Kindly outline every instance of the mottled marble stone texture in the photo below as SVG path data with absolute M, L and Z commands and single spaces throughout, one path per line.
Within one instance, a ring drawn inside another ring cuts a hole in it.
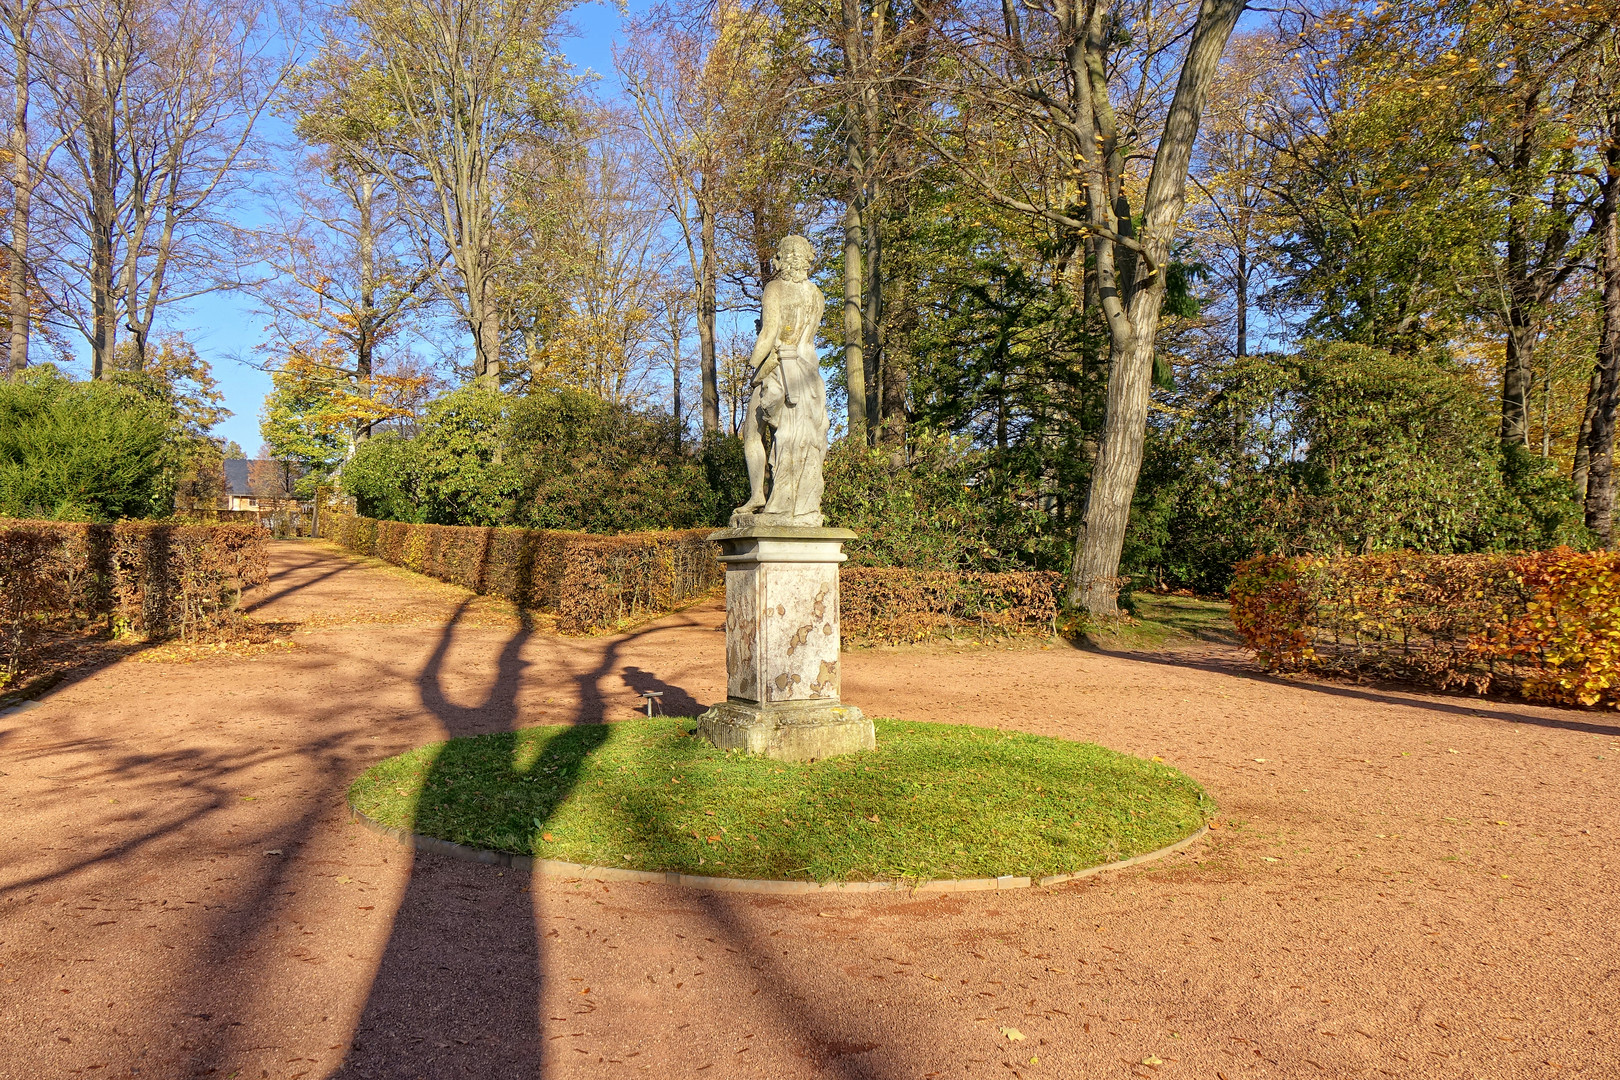
M 845 560 L 841 544 L 855 535 L 847 530 L 783 526 L 756 526 L 723 530 L 711 537 L 722 545 L 726 569 L 728 702 L 704 714 L 699 729 L 719 745 L 791 760 L 830 756 L 874 746 L 870 721 L 840 701 L 839 564 Z

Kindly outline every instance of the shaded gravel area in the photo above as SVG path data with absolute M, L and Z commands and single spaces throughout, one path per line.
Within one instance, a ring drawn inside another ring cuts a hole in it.
M 0 721 L 0 1077 L 544 1077 L 657 1075 L 712 1078 L 1147 1077 L 1620 1077 L 1617 829 L 1620 825 L 1620 719 L 1612 714 L 1270 679 L 1221 645 L 1139 656 L 1024 646 L 855 650 L 846 659 L 845 698 L 876 715 L 1015 727 L 1163 759 L 1203 783 L 1220 806 L 1220 830 L 1165 862 L 1050 889 L 948 896 L 772 897 L 545 879 L 407 852 L 350 824 L 342 796 L 349 781 L 376 760 L 433 739 L 540 723 L 609 721 L 634 715 L 644 689 L 661 689 L 670 712 L 691 712 L 724 694 L 722 612 L 710 603 L 614 638 L 564 639 L 462 592 L 305 542 L 279 542 L 254 610 L 297 644 L 258 658 L 110 664 Z

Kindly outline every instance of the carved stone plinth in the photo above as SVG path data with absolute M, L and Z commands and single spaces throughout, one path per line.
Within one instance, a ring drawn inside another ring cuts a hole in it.
M 849 530 L 756 524 L 717 532 L 709 537 L 721 545 L 726 572 L 728 700 L 704 713 L 698 731 L 717 746 L 789 761 L 809 761 L 875 747 L 873 725 L 858 709 L 840 702 L 839 564 L 845 560 L 841 544 L 856 535 Z

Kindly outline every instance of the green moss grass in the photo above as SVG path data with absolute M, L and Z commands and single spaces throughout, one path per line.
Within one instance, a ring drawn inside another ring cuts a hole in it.
M 718 750 L 694 734 L 690 719 L 657 719 L 578 727 L 537 727 L 428 745 L 376 764 L 351 785 L 351 804 L 377 822 L 468 845 L 594 865 L 736 877 L 811 880 L 909 880 L 1065 873 L 1164 847 L 1194 832 L 1214 809 L 1200 787 L 1177 770 L 1087 744 L 972 727 L 877 720 L 877 750 L 809 764 L 790 764 Z

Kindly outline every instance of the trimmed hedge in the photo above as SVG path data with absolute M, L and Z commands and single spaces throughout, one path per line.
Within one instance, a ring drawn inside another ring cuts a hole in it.
M 723 584 L 717 546 L 706 541 L 711 529 L 606 535 L 497 527 L 420 525 L 328 512 L 322 516 L 321 534 L 346 548 L 479 593 L 501 596 L 523 607 L 557 612 L 559 629 L 570 634 L 598 632 L 669 612 Z M 963 631 L 996 633 L 1050 632 L 1057 612 L 1061 574 L 1046 572 L 968 574 L 872 567 L 845 567 L 841 574 L 841 618 L 845 639 L 898 642 Z
M 1361 556 L 1258 557 L 1238 565 L 1230 592 L 1233 622 L 1260 660 L 1270 670 L 1388 677 L 1481 693 L 1501 688 L 1533 701 L 1620 707 L 1620 553 L 1559 550 L 1516 554 L 1429 555 L 1407 552 Z
M 843 634 L 851 640 L 914 642 L 938 635 L 964 631 L 1004 635 L 1054 632 L 1062 574 L 1044 571 L 986 573 L 962 573 L 950 571 L 921 571 L 882 567 L 845 567 L 840 576 L 840 599 Z
M 156 639 L 175 637 L 192 641 L 235 635 L 243 628 L 239 600 L 245 590 L 266 580 L 265 531 L 251 525 L 182 525 L 142 522 L 107 524 L 13 521 L 0 521 L 0 687 L 24 669 L 40 632 L 53 627 L 80 627 L 105 616 L 111 631 Z
M 709 529 L 634 533 L 616 536 L 501 527 L 441 526 L 377 520 L 329 511 L 322 515 L 321 534 L 344 547 L 482 594 L 499 595 L 523 607 L 556 612 L 559 629 L 569 633 L 597 632 L 670 611 L 714 589 L 723 579 L 716 546 L 706 541 Z

